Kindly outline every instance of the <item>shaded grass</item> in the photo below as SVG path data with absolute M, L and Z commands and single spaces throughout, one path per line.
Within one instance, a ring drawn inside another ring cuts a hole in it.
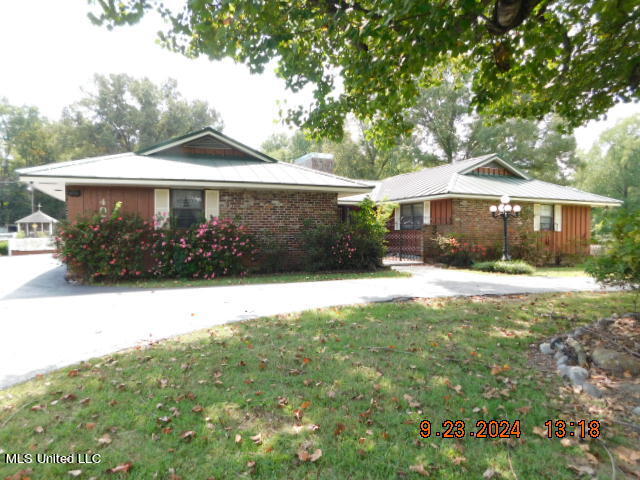
M 107 286 L 115 286 L 138 288 L 170 288 L 193 287 L 203 287 L 237 285 L 283 283 L 306 282 L 337 280 L 381 278 L 408 277 L 413 276 L 408 272 L 402 272 L 390 269 L 384 269 L 371 272 L 329 272 L 313 273 L 307 272 L 295 273 L 267 274 L 252 275 L 244 277 L 223 277 L 211 280 L 183 279 L 163 279 L 159 280 L 149 279 L 109 283 L 99 282 L 92 285 Z
M 80 467 L 83 477 L 114 478 L 104 473 L 106 469 L 129 461 L 135 464 L 127 479 L 171 478 L 170 470 L 184 479 L 229 478 L 290 479 L 359 479 L 420 478 L 409 467 L 421 463 L 434 479 L 481 478 L 485 469 L 494 468 L 506 479 L 551 479 L 576 478 L 567 467 L 568 457 L 583 455 L 578 447 L 563 448 L 558 440 L 543 439 L 531 432 L 549 419 L 578 420 L 582 413 L 559 403 L 556 396 L 561 384 L 556 375 L 546 375 L 532 368 L 527 357 L 531 343 L 603 316 L 630 310 L 631 295 L 620 293 L 583 293 L 579 294 L 443 299 L 326 309 L 225 325 L 76 365 L 0 392 L 0 448 L 6 452 L 98 452 L 103 456 L 101 465 L 31 465 L 34 479 L 70 478 L 67 472 Z M 419 438 L 419 422 L 428 418 L 438 431 L 444 419 L 467 421 L 467 430 L 473 430 L 477 419 L 521 419 L 523 438 L 510 440 Z M 324 455 L 315 463 L 301 463 L 295 453 L 302 447 L 311 451 L 321 449 Z M 0 464 L 0 479 L 26 466 Z M 184 431 L 195 431 L 195 437 L 190 443 L 180 438 Z M 112 438 L 108 445 L 97 442 L 106 433 Z M 249 437 L 262 434 L 261 445 Z M 32 411 L 32 405 L 43 405 L 42 410 Z M 70 393 L 77 398 L 63 400 Z
M 557 266 L 535 267 L 535 271 L 531 274 L 527 274 L 527 276 L 561 277 L 579 277 L 588 276 L 584 269 L 584 265 L 578 265 L 574 266 Z M 481 270 L 477 270 L 472 268 L 463 268 L 459 269 L 455 269 L 465 271 L 476 273 L 492 275 L 506 275 L 510 276 L 514 275 L 500 272 L 489 272 Z

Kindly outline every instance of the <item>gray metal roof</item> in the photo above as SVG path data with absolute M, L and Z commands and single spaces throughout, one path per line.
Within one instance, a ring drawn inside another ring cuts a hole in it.
M 342 197 L 338 202 L 342 204 L 354 204 L 369 196 L 376 202 L 387 201 L 405 203 L 415 200 L 436 197 L 476 196 L 480 197 L 497 198 L 506 194 L 515 199 L 547 200 L 600 205 L 621 205 L 621 201 L 592 193 L 531 178 L 494 154 L 484 156 L 387 178 L 382 180 L 371 193 Z M 512 172 L 515 176 L 472 175 L 468 173 L 476 168 L 495 161 Z
M 39 210 L 27 216 L 16 221 L 15 223 L 58 223 L 58 220 L 46 214 Z
M 353 193 L 371 190 L 371 186 L 345 178 L 296 165 L 282 162 L 269 162 L 244 158 L 197 156 L 165 156 L 158 154 L 151 156 L 127 153 L 66 162 L 56 163 L 17 170 L 21 177 L 27 180 L 31 177 L 41 177 L 67 179 L 66 183 L 84 179 L 103 179 L 107 184 L 109 180 L 177 181 L 185 181 L 244 184 L 262 184 L 296 186 L 325 187 L 329 190 L 336 189 Z

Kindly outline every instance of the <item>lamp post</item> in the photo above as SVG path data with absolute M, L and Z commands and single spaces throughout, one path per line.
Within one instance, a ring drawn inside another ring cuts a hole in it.
M 493 217 L 497 218 L 501 217 L 503 219 L 504 237 L 504 242 L 502 260 L 512 260 L 509 252 L 508 235 L 508 221 L 509 217 L 519 217 L 522 208 L 518 205 L 510 205 L 511 198 L 504 194 L 500 199 L 500 205 L 491 205 L 490 210 Z

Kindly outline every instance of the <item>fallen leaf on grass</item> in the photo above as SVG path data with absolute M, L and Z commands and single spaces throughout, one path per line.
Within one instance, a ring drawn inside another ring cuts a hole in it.
M 301 407 L 300 408 L 304 410 L 310 407 L 312 403 L 311 401 L 304 401 L 301 405 Z
M 5 480 L 30 480 L 30 476 L 33 472 L 33 470 L 29 468 L 25 469 L 23 469 L 12 475 L 6 477 Z
M 112 443 L 112 439 L 108 433 L 105 433 L 103 436 L 98 439 L 98 443 L 102 445 L 107 445 Z
M 548 438 L 547 431 L 547 429 L 537 426 L 536 425 L 533 429 L 533 433 L 543 438 Z
M 497 375 L 504 372 L 508 371 L 511 369 L 510 365 L 506 364 L 502 366 L 496 365 L 492 367 L 491 372 L 492 375 Z
M 34 429 L 35 433 L 41 434 L 44 433 L 44 428 L 41 426 L 36 426 Z
M 259 433 L 255 435 L 250 437 L 253 442 L 257 445 L 261 445 L 262 443 L 262 437 L 261 433 Z
M 412 408 L 418 408 L 422 405 L 414 399 L 411 395 L 405 394 L 404 393 L 403 398 L 410 404 L 408 405 Z
M 596 472 L 591 466 L 585 465 L 580 465 L 568 464 L 568 468 L 569 468 L 575 471 L 578 475 L 582 476 L 583 475 L 593 476 L 597 473 Z
M 488 480 L 490 480 L 494 478 L 499 477 L 500 474 L 495 470 L 491 468 L 488 468 L 483 474 L 483 479 Z
M 316 449 L 313 453 L 309 453 L 308 451 L 304 449 L 300 449 L 297 453 L 297 455 L 300 461 L 305 462 L 315 462 L 320 458 L 322 457 L 322 450 L 320 449 Z
M 71 470 L 67 473 L 73 477 L 77 477 L 81 475 L 82 474 L 82 470 L 78 469 L 74 470 Z
M 37 405 L 35 405 L 30 408 L 31 411 L 40 411 L 44 409 L 45 407 L 45 405 L 41 404 Z
M 194 431 L 186 431 L 181 434 L 180 438 L 187 442 L 190 442 L 196 436 L 196 432 Z
M 338 423 L 334 432 L 334 435 L 337 436 L 344 432 L 346 430 L 346 426 L 344 424 L 340 423 Z
M 423 464 L 416 464 L 418 465 L 413 465 L 409 467 L 409 470 L 413 472 L 417 473 L 422 476 L 428 476 L 430 475 L 429 471 L 426 470 Z
M 242 442 L 242 436 L 240 434 L 236 434 L 235 437 L 235 443 L 238 444 Z
M 68 373 L 68 377 L 75 377 L 79 375 L 79 370 L 75 369 L 74 370 L 70 370 Z
M 92 422 L 85 424 L 85 428 L 88 430 L 92 430 L 96 427 L 96 423 Z
M 199 413 L 203 411 L 204 409 L 201 405 L 197 405 L 192 408 L 192 412 L 197 413 Z
M 126 463 L 116 466 L 105 471 L 108 473 L 129 473 L 132 468 L 133 468 L 133 464 L 130 462 L 126 462 Z

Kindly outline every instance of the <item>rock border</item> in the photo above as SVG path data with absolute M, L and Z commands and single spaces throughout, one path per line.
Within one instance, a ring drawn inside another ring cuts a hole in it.
M 581 387 L 584 392 L 595 398 L 601 398 L 605 395 L 601 389 L 588 381 L 589 373 L 586 353 L 579 339 L 592 328 L 606 328 L 620 318 L 633 318 L 640 322 L 640 313 L 627 313 L 623 315 L 614 314 L 610 317 L 602 318 L 587 326 L 581 326 L 565 334 L 555 336 L 539 345 L 540 352 L 547 355 L 554 355 L 558 374 L 569 381 L 572 385 Z

